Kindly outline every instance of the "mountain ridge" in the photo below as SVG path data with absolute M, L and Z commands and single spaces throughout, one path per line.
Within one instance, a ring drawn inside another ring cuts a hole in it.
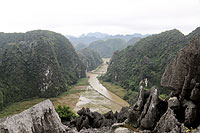
M 139 41 L 133 46 L 129 46 L 126 48 L 120 51 L 115 52 L 113 55 L 110 63 L 107 72 L 103 78 L 107 81 L 115 83 L 120 85 L 128 89 L 135 90 L 139 89 L 139 83 L 146 78 L 148 79 L 148 88 L 152 87 L 152 85 L 157 85 L 155 86 L 161 87 L 160 84 L 160 80 L 165 67 L 175 56 L 177 51 L 184 47 L 188 44 L 190 40 L 187 38 L 193 38 L 196 34 L 200 34 L 198 28 L 192 32 L 192 35 L 191 34 L 185 35 L 176 29 L 175 29 L 168 31 L 163 32 L 159 34 L 155 34 L 142 39 Z M 164 89 L 160 89 L 162 93 L 167 93 Z

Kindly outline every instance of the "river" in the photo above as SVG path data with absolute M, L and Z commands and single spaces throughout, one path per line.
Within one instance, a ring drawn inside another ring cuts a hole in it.
M 111 110 L 114 112 L 116 111 L 120 111 L 122 107 L 126 106 L 130 106 L 129 105 L 127 102 L 116 95 L 107 90 L 99 81 L 97 77 L 106 72 L 108 66 L 106 62 L 110 61 L 109 60 L 109 58 L 103 58 L 104 63 L 99 67 L 95 70 L 91 72 L 88 72 L 87 75 L 89 78 L 88 82 L 89 82 L 90 85 L 87 87 L 86 91 L 82 93 L 74 109 L 74 111 L 78 111 L 79 110 L 83 107 L 87 107 L 90 108 L 91 111 L 96 111 L 101 113 L 105 113 Z

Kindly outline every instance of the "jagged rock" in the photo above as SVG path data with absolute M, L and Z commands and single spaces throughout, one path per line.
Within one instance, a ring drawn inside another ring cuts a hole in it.
M 85 110 L 84 106 L 82 109 L 77 112 L 77 114 L 81 116 L 85 115 L 91 118 L 93 118 L 93 116 L 89 108 L 86 108 Z
M 26 110 L 21 113 L 14 115 L 5 119 L 4 121 L 0 122 L 0 132 L 3 133 L 63 133 L 68 132 L 66 131 L 70 129 L 68 127 L 62 124 L 60 119 L 54 108 L 54 107 L 50 100 L 46 100 Z
M 107 119 L 115 119 L 115 116 L 112 111 L 110 111 L 106 113 L 105 112 L 104 117 Z
M 200 102 L 200 84 L 198 83 L 197 83 L 191 93 L 190 99 L 194 101 Z
M 155 124 L 159 119 L 160 113 L 159 109 L 159 105 L 161 102 L 161 101 L 158 97 L 158 90 L 155 86 L 150 89 L 150 95 L 144 107 L 144 109 L 140 116 L 141 117 L 137 120 L 140 121 L 140 127 L 143 129 L 153 129 L 155 125 Z
M 114 115 L 112 111 L 110 111 L 107 113 L 103 115 L 97 112 L 92 112 L 88 109 L 90 108 L 83 108 L 77 112 L 77 113 L 81 116 L 71 121 L 69 124 L 70 127 L 74 127 L 75 126 L 79 132 L 82 128 L 98 128 L 107 127 L 111 127 L 113 123 L 118 122 L 124 122 L 128 117 L 128 107 L 123 107 L 119 113 L 117 111 Z
M 122 107 L 122 108 L 119 113 L 117 117 L 117 122 L 121 122 L 119 123 L 123 122 L 128 118 L 129 114 L 129 108 L 127 107 Z
M 143 87 L 140 87 L 139 94 L 137 101 L 134 106 L 134 110 L 138 111 L 142 111 L 143 108 L 145 103 L 143 102 L 145 101 L 144 98 L 144 91 Z
M 140 88 L 140 92 L 138 100 L 134 106 L 134 110 L 130 113 L 128 122 L 135 127 L 143 130 L 138 132 L 144 132 L 145 129 L 149 129 L 145 131 L 150 132 L 152 131 L 158 133 L 168 132 L 173 133 L 182 132 L 186 132 L 185 126 L 190 127 L 197 127 L 200 123 L 199 119 L 200 109 L 200 83 L 200 34 L 186 47 L 180 50 L 175 59 L 175 60 L 170 63 L 165 70 L 161 81 L 161 85 L 173 89 L 172 92 L 167 100 L 163 101 L 158 98 L 157 89 L 152 87 L 147 99 L 145 96 L 145 92 Z M 199 131 L 200 127 L 194 131 Z
M 93 127 L 95 128 L 99 128 L 104 126 L 104 124 L 103 124 L 105 120 L 105 117 L 99 113 L 98 112 L 94 112 L 93 115 L 94 116 L 93 123 Z
M 182 131 L 182 127 L 181 123 L 179 123 L 174 112 L 171 108 L 168 108 L 167 112 L 161 117 L 156 126 L 154 130 L 154 132 L 159 133 L 169 132 L 172 133 L 178 133 Z
M 168 103 L 168 107 L 172 109 L 179 109 L 180 107 L 180 103 L 178 99 L 176 98 L 178 97 L 171 97 L 170 99 L 169 97 Z
M 157 87 L 153 86 L 145 95 L 145 93 L 142 89 L 144 88 L 140 88 L 140 93 L 138 99 L 138 100 L 134 106 L 132 111 L 131 111 L 129 115 L 128 122 L 129 124 L 136 128 L 138 128 L 138 127 L 142 129 L 148 129 L 152 130 L 154 127 L 157 121 L 158 121 L 162 114 L 164 114 L 167 108 L 167 102 L 165 102 L 158 98 L 158 91 Z
M 186 107 L 185 112 L 185 119 L 184 124 L 189 125 L 193 123 L 193 121 L 194 123 L 197 118 L 197 112 L 198 114 L 197 110 L 198 112 L 197 107 L 192 101 L 187 101 L 185 105 L 183 106 Z
M 198 82 L 200 81 L 200 58 L 200 36 L 197 36 L 197 37 L 193 39 L 189 45 L 179 51 L 176 57 L 166 68 L 161 80 L 161 85 L 166 87 L 170 87 L 176 90 L 178 92 L 176 93 L 181 93 L 183 87 L 184 91 L 186 89 L 190 89 L 188 84 L 189 84 L 192 79 L 196 79 L 194 80 Z
M 131 110 L 131 114 L 130 112 L 128 119 L 128 123 L 135 128 L 138 128 L 139 127 L 139 123 L 138 120 L 140 116 L 141 112 L 133 110 L 132 112 Z

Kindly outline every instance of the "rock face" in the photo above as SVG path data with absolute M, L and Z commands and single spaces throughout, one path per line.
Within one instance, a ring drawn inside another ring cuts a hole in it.
M 184 110 L 183 114 L 184 118 L 184 124 L 188 126 L 192 126 L 190 125 L 196 126 L 200 124 L 200 120 L 198 120 L 199 113 L 200 109 L 199 107 L 200 103 L 199 104 L 200 88 L 199 84 L 200 82 L 200 36 L 195 37 L 188 46 L 180 50 L 176 57 L 167 67 L 164 73 L 162 78 L 161 83 L 163 86 L 172 88 L 173 90 L 172 96 L 176 96 L 179 100 L 181 103 L 182 107 Z
M 161 80 L 161 85 L 166 87 L 170 87 L 174 89 L 179 92 L 186 90 L 187 90 L 190 92 L 195 82 L 200 82 L 200 36 L 199 36 L 195 38 L 197 39 L 192 40 L 190 44 L 184 48 L 180 50 L 176 57 L 166 68 Z M 197 88 L 194 93 L 198 93 L 198 92 Z M 193 85 L 192 83 L 192 79 L 194 79 Z
M 3 133 L 63 133 L 67 132 L 68 129 L 67 126 L 66 126 L 62 124 L 60 119 L 54 108 L 54 107 L 50 100 L 46 100 L 42 102 L 23 112 L 22 113 L 11 116 L 0 122 L 0 132 Z

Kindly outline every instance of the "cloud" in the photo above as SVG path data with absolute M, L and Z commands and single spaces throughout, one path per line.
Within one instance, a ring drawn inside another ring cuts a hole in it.
M 168 30 L 174 28 L 180 29 L 182 32 L 187 33 L 191 31 L 200 24 L 200 0 L 100 0 L 45 0 L 17 0 L 19 1 L 11 0 L 1 1 L 2 8 L 0 8 L 0 14 L 1 18 L 0 25 L 0 29 L 4 32 L 25 32 L 31 30 L 40 29 L 44 29 L 51 30 L 65 34 L 79 35 L 83 33 L 98 31 L 113 34 L 122 34 L 138 32 L 143 33 L 153 33 L 160 32 L 164 30 Z

